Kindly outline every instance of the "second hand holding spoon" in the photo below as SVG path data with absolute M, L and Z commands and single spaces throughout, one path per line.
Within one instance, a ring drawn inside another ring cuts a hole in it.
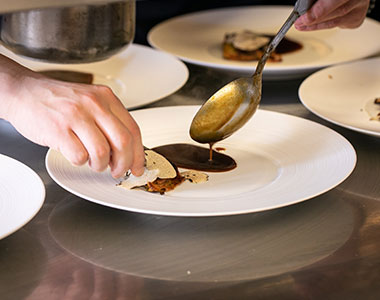
M 255 72 L 252 77 L 245 77 L 236 79 L 223 87 L 205 102 L 193 119 L 190 129 L 190 135 L 196 142 L 213 144 L 228 137 L 233 133 L 239 129 L 250 119 L 257 109 L 261 100 L 262 82 L 262 75 L 265 64 L 268 58 L 300 15 L 304 14 L 316 0 L 298 0 L 296 3 L 292 12 L 279 31 L 270 42 L 266 48 L 264 53 L 257 65 Z

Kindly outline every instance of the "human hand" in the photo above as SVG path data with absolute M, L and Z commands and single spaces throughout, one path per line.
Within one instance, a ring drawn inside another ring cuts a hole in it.
M 110 165 L 112 177 L 121 177 L 129 168 L 133 174 L 137 176 L 143 174 L 144 154 L 139 127 L 119 100 L 108 87 L 97 85 L 91 85 L 62 82 L 48 78 L 24 68 L 17 66 L 12 72 L 13 81 L 2 90 L 5 103 L 0 102 L 0 106 L 4 104 L 2 114 L 21 134 L 35 143 L 52 148 L 59 151 L 74 165 L 82 165 L 88 161 L 90 167 L 96 171 L 102 171 Z
M 364 22 L 369 5 L 369 0 L 317 0 L 314 4 L 306 13 L 298 18 L 295 23 L 295 28 L 301 31 L 307 31 L 325 29 L 336 27 L 345 28 L 357 28 Z

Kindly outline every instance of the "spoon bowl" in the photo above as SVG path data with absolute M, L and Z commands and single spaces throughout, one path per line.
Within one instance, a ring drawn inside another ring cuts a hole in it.
M 261 97 L 261 75 L 257 78 L 245 77 L 237 79 L 229 83 L 216 92 L 211 98 L 209 98 L 197 113 L 192 122 L 190 129 L 190 134 L 191 138 L 200 143 L 215 143 L 228 137 L 245 124 L 257 110 Z
M 262 92 L 262 75 L 265 64 L 270 55 L 280 42 L 299 16 L 303 14 L 310 8 L 314 1 L 312 0 L 298 0 L 292 12 L 279 31 L 269 43 L 257 65 L 255 72 L 252 77 L 248 77 L 239 78 L 229 83 L 220 89 L 205 102 L 194 117 L 190 129 L 190 137 L 197 142 L 213 144 L 228 137 L 243 126 L 253 115 L 260 104 Z

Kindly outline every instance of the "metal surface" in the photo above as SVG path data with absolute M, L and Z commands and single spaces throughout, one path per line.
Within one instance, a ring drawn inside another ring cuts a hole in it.
M 290 15 L 280 29 L 267 46 L 262 56 L 258 62 L 252 78 L 239 78 L 231 82 L 218 91 L 202 106 L 193 119 L 190 130 L 191 137 L 196 141 L 202 143 L 210 143 L 212 144 L 228 137 L 242 127 L 252 116 L 256 112 L 261 100 L 263 70 L 267 60 L 286 34 L 295 21 L 310 8 L 314 1 L 306 0 L 298 0 Z
M 336 188 L 311 200 L 292 206 L 261 213 L 227 217 L 197 218 L 163 217 L 126 212 L 97 205 L 72 195 L 55 184 L 46 172 L 44 160 L 47 149 L 36 145 L 23 138 L 5 121 L 0 121 L 0 152 L 17 159 L 33 168 L 44 181 L 47 191 L 45 204 L 34 219 L 17 232 L 0 241 L 0 294 L 2 300 L 35 299 L 255 299 L 380 299 L 380 139 L 355 132 L 325 122 L 307 111 L 300 103 L 297 97 L 300 80 L 263 82 L 263 96 L 260 108 L 282 112 L 313 120 L 332 128 L 346 137 L 354 146 L 358 155 L 357 165 L 351 176 Z M 189 82 L 176 93 L 148 107 L 172 105 L 201 104 L 213 91 L 238 76 L 191 65 Z
M 0 1 L 0 13 L 8 13 L 10 12 L 26 10 L 42 8 L 51 7 L 73 6 L 74 5 L 88 5 L 101 4 L 110 3 L 118 0 L 57 0 L 53 1 L 49 0 L 13 0 L 11 1 Z
M 133 41 L 135 30 L 135 0 L 125 0 L 111 3 L 92 5 L 79 5 L 63 7 L 49 7 L 3 14 L 0 20 L 0 40 L 3 45 L 19 55 L 52 62 L 63 63 L 79 63 L 103 60 L 113 55 L 128 46 Z

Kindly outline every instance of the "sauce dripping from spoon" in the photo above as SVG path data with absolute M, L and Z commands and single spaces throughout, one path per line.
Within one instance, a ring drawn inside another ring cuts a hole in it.
M 214 144 L 215 143 L 209 143 L 209 162 L 212 163 L 213 156 L 212 153 L 213 155 L 213 150 L 212 148 Z

